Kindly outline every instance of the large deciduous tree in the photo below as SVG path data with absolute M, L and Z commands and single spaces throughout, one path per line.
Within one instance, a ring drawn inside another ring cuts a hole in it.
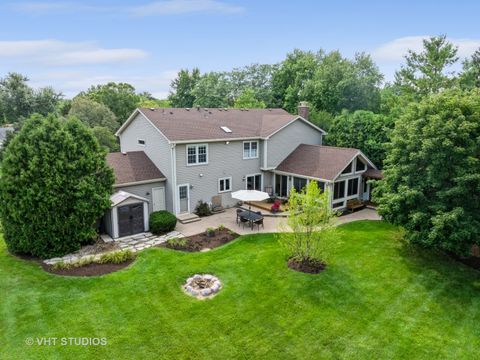
M 442 35 L 423 40 L 423 50 L 420 52 L 409 50 L 405 58 L 406 63 L 401 68 L 395 75 L 395 86 L 399 89 L 401 94 L 407 95 L 416 98 L 440 92 L 442 90 L 452 87 L 455 83 L 453 73 L 449 72 L 451 66 L 458 60 L 457 53 L 457 48 L 447 40 L 445 35 Z
M 18 73 L 10 73 L 5 77 L 0 80 L 0 123 L 18 123 L 34 112 L 44 115 L 54 111 L 57 104 L 63 96 L 61 93 L 57 93 L 50 87 L 41 88 L 37 90 L 32 89 L 27 83 L 30 79 Z
M 429 96 L 419 103 L 412 103 L 396 123 L 384 168 L 384 180 L 380 181 L 374 192 L 379 212 L 386 220 L 404 227 L 408 241 L 430 247 L 451 251 L 460 254 L 467 254 L 473 244 L 480 244 L 480 89 L 464 92 L 458 90 L 449 90 L 436 95 Z
M 90 242 L 95 234 L 95 223 L 110 206 L 110 197 L 114 180 L 113 172 L 107 165 L 104 152 L 88 128 L 75 118 L 60 119 L 53 115 L 43 116 L 35 114 L 28 120 L 6 148 L 2 162 L 2 175 L 0 179 L 0 216 L 4 231 L 4 238 L 9 250 L 15 253 L 29 254 L 44 258 L 64 255 L 78 249 L 84 244 Z
M 389 140 L 389 133 L 392 129 L 394 124 L 390 117 L 380 114 L 376 114 L 370 111 L 358 110 L 352 113 L 345 111 L 342 114 L 335 117 L 326 137 L 326 142 L 330 145 L 345 147 L 353 147 L 362 150 L 378 167 L 382 167 L 385 156 L 387 144 Z
M 76 117 L 89 127 L 94 127 L 98 126 L 108 128 L 113 134 L 119 127 L 114 113 L 105 105 L 92 100 L 86 97 L 76 97 L 72 102 L 68 115 Z
M 81 92 L 78 96 L 84 96 L 89 98 L 108 107 L 115 115 L 119 126 L 127 119 L 143 99 L 141 95 L 137 94 L 134 87 L 127 83 L 121 83 L 109 82 L 109 83 L 90 87 L 86 92 Z
M 245 91 L 238 96 L 235 100 L 234 104 L 234 108 L 238 108 L 251 109 L 260 108 L 262 109 L 266 107 L 265 103 L 262 101 L 257 99 L 255 95 L 255 91 L 252 89 L 246 89 Z
M 197 83 L 192 91 L 193 96 L 195 97 L 194 106 L 197 106 L 211 108 L 230 107 L 233 105 L 232 88 L 231 84 L 226 77 L 224 73 L 211 72 L 203 75 Z
M 183 69 L 178 72 L 177 76 L 171 83 L 171 91 L 169 95 L 168 99 L 173 107 L 178 108 L 189 108 L 193 107 L 195 100 L 195 95 L 193 94 L 193 90 L 201 77 L 200 72 L 198 68 L 194 68 L 191 72 L 187 69 Z
M 460 84 L 462 88 L 467 89 L 480 88 L 480 49 L 477 49 L 471 57 L 471 58 L 464 61 L 463 66 L 463 70 L 460 76 Z

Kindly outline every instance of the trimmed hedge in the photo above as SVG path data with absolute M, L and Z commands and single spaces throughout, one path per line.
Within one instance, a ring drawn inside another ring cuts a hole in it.
M 161 234 L 172 231 L 174 230 L 177 222 L 177 219 L 175 215 L 167 211 L 161 210 L 163 211 L 159 211 L 151 213 L 149 219 L 150 231 L 155 234 Z

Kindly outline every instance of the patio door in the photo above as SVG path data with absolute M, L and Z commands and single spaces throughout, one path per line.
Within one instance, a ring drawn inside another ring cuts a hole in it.
M 178 188 L 179 209 L 179 213 L 185 213 L 189 212 L 189 185 L 187 184 L 185 185 L 179 185 Z
M 262 179 L 262 175 L 260 174 L 257 174 L 253 175 L 247 175 L 246 178 L 246 189 L 249 190 L 256 190 L 261 191 L 262 187 L 261 181 Z
M 283 197 L 287 197 L 288 195 L 288 177 L 284 175 L 276 175 L 276 177 L 275 181 L 276 187 L 275 191 L 278 196 Z

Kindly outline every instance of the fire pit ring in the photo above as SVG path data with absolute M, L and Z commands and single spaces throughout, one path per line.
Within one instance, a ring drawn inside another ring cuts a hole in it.
M 222 284 L 218 278 L 212 275 L 208 274 L 201 275 L 196 273 L 195 275 L 187 279 L 186 283 L 183 286 L 184 291 L 189 295 L 197 298 L 198 299 L 210 298 L 214 296 L 219 292 L 222 287 Z

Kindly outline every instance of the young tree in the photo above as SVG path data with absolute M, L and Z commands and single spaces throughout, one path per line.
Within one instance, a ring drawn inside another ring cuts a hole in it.
M 127 83 L 119 83 L 111 82 L 106 84 L 93 86 L 89 88 L 86 92 L 82 92 L 77 96 L 82 97 L 87 97 L 92 100 L 107 106 L 115 115 L 119 126 L 128 118 L 135 109 L 141 100 L 141 96 L 135 92 L 135 88 L 131 85 Z
M 329 201 L 329 192 L 322 192 L 315 181 L 310 181 L 304 189 L 299 193 L 292 188 L 289 199 L 289 214 L 287 223 L 293 233 L 283 232 L 279 233 L 281 243 L 286 249 L 289 255 L 289 259 L 301 264 L 320 264 L 324 263 L 328 254 L 328 248 L 331 247 L 331 238 L 334 227 L 334 220 L 336 217 L 336 212 L 332 210 Z
M 193 94 L 193 90 L 201 77 L 199 68 L 194 68 L 191 72 L 187 69 L 183 69 L 179 71 L 176 78 L 172 81 L 171 86 L 171 90 L 168 99 L 171 103 L 173 107 L 178 108 L 189 108 L 193 107 L 195 100 L 195 95 Z
M 53 115 L 43 116 L 35 114 L 28 120 L 6 148 L 2 164 L 2 175 L 0 179 L 0 218 L 4 228 L 4 238 L 9 250 L 14 253 L 30 254 L 44 258 L 64 255 L 78 249 L 84 244 L 90 242 L 95 234 L 95 223 L 110 206 L 110 197 L 114 180 L 113 172 L 106 163 L 104 152 L 88 128 L 75 118 L 60 119 Z
M 467 254 L 473 244 L 480 244 L 480 89 L 467 92 L 452 90 L 429 96 L 419 103 L 412 103 L 396 123 L 384 167 L 384 179 L 379 182 L 374 193 L 379 212 L 386 220 L 404 227 L 408 241 L 428 247 L 451 251 L 458 254 Z
M 113 134 L 119 127 L 114 113 L 105 105 L 92 100 L 86 97 L 77 97 L 73 99 L 68 115 L 76 117 L 86 125 L 92 128 L 97 126 L 107 128 Z
M 381 167 L 385 158 L 387 143 L 389 140 L 389 134 L 394 127 L 394 123 L 390 117 L 380 114 L 376 114 L 370 111 L 358 110 L 352 113 L 345 111 L 342 114 L 335 117 L 326 138 L 326 144 L 343 147 L 353 147 L 362 150 L 377 166 Z
M 449 68 L 458 60 L 457 53 L 457 48 L 447 40 L 445 35 L 442 35 L 423 40 L 423 51 L 418 53 L 410 50 L 405 57 L 406 63 L 395 75 L 395 86 L 399 89 L 400 93 L 416 98 L 436 93 L 442 90 L 452 87 L 454 80 L 452 73 L 448 73 Z
M 234 108 L 255 109 L 255 108 L 260 109 L 262 109 L 266 107 L 264 102 L 259 100 L 255 97 L 255 91 L 252 89 L 247 89 L 242 93 L 241 93 L 239 97 L 235 99 L 234 106 Z

